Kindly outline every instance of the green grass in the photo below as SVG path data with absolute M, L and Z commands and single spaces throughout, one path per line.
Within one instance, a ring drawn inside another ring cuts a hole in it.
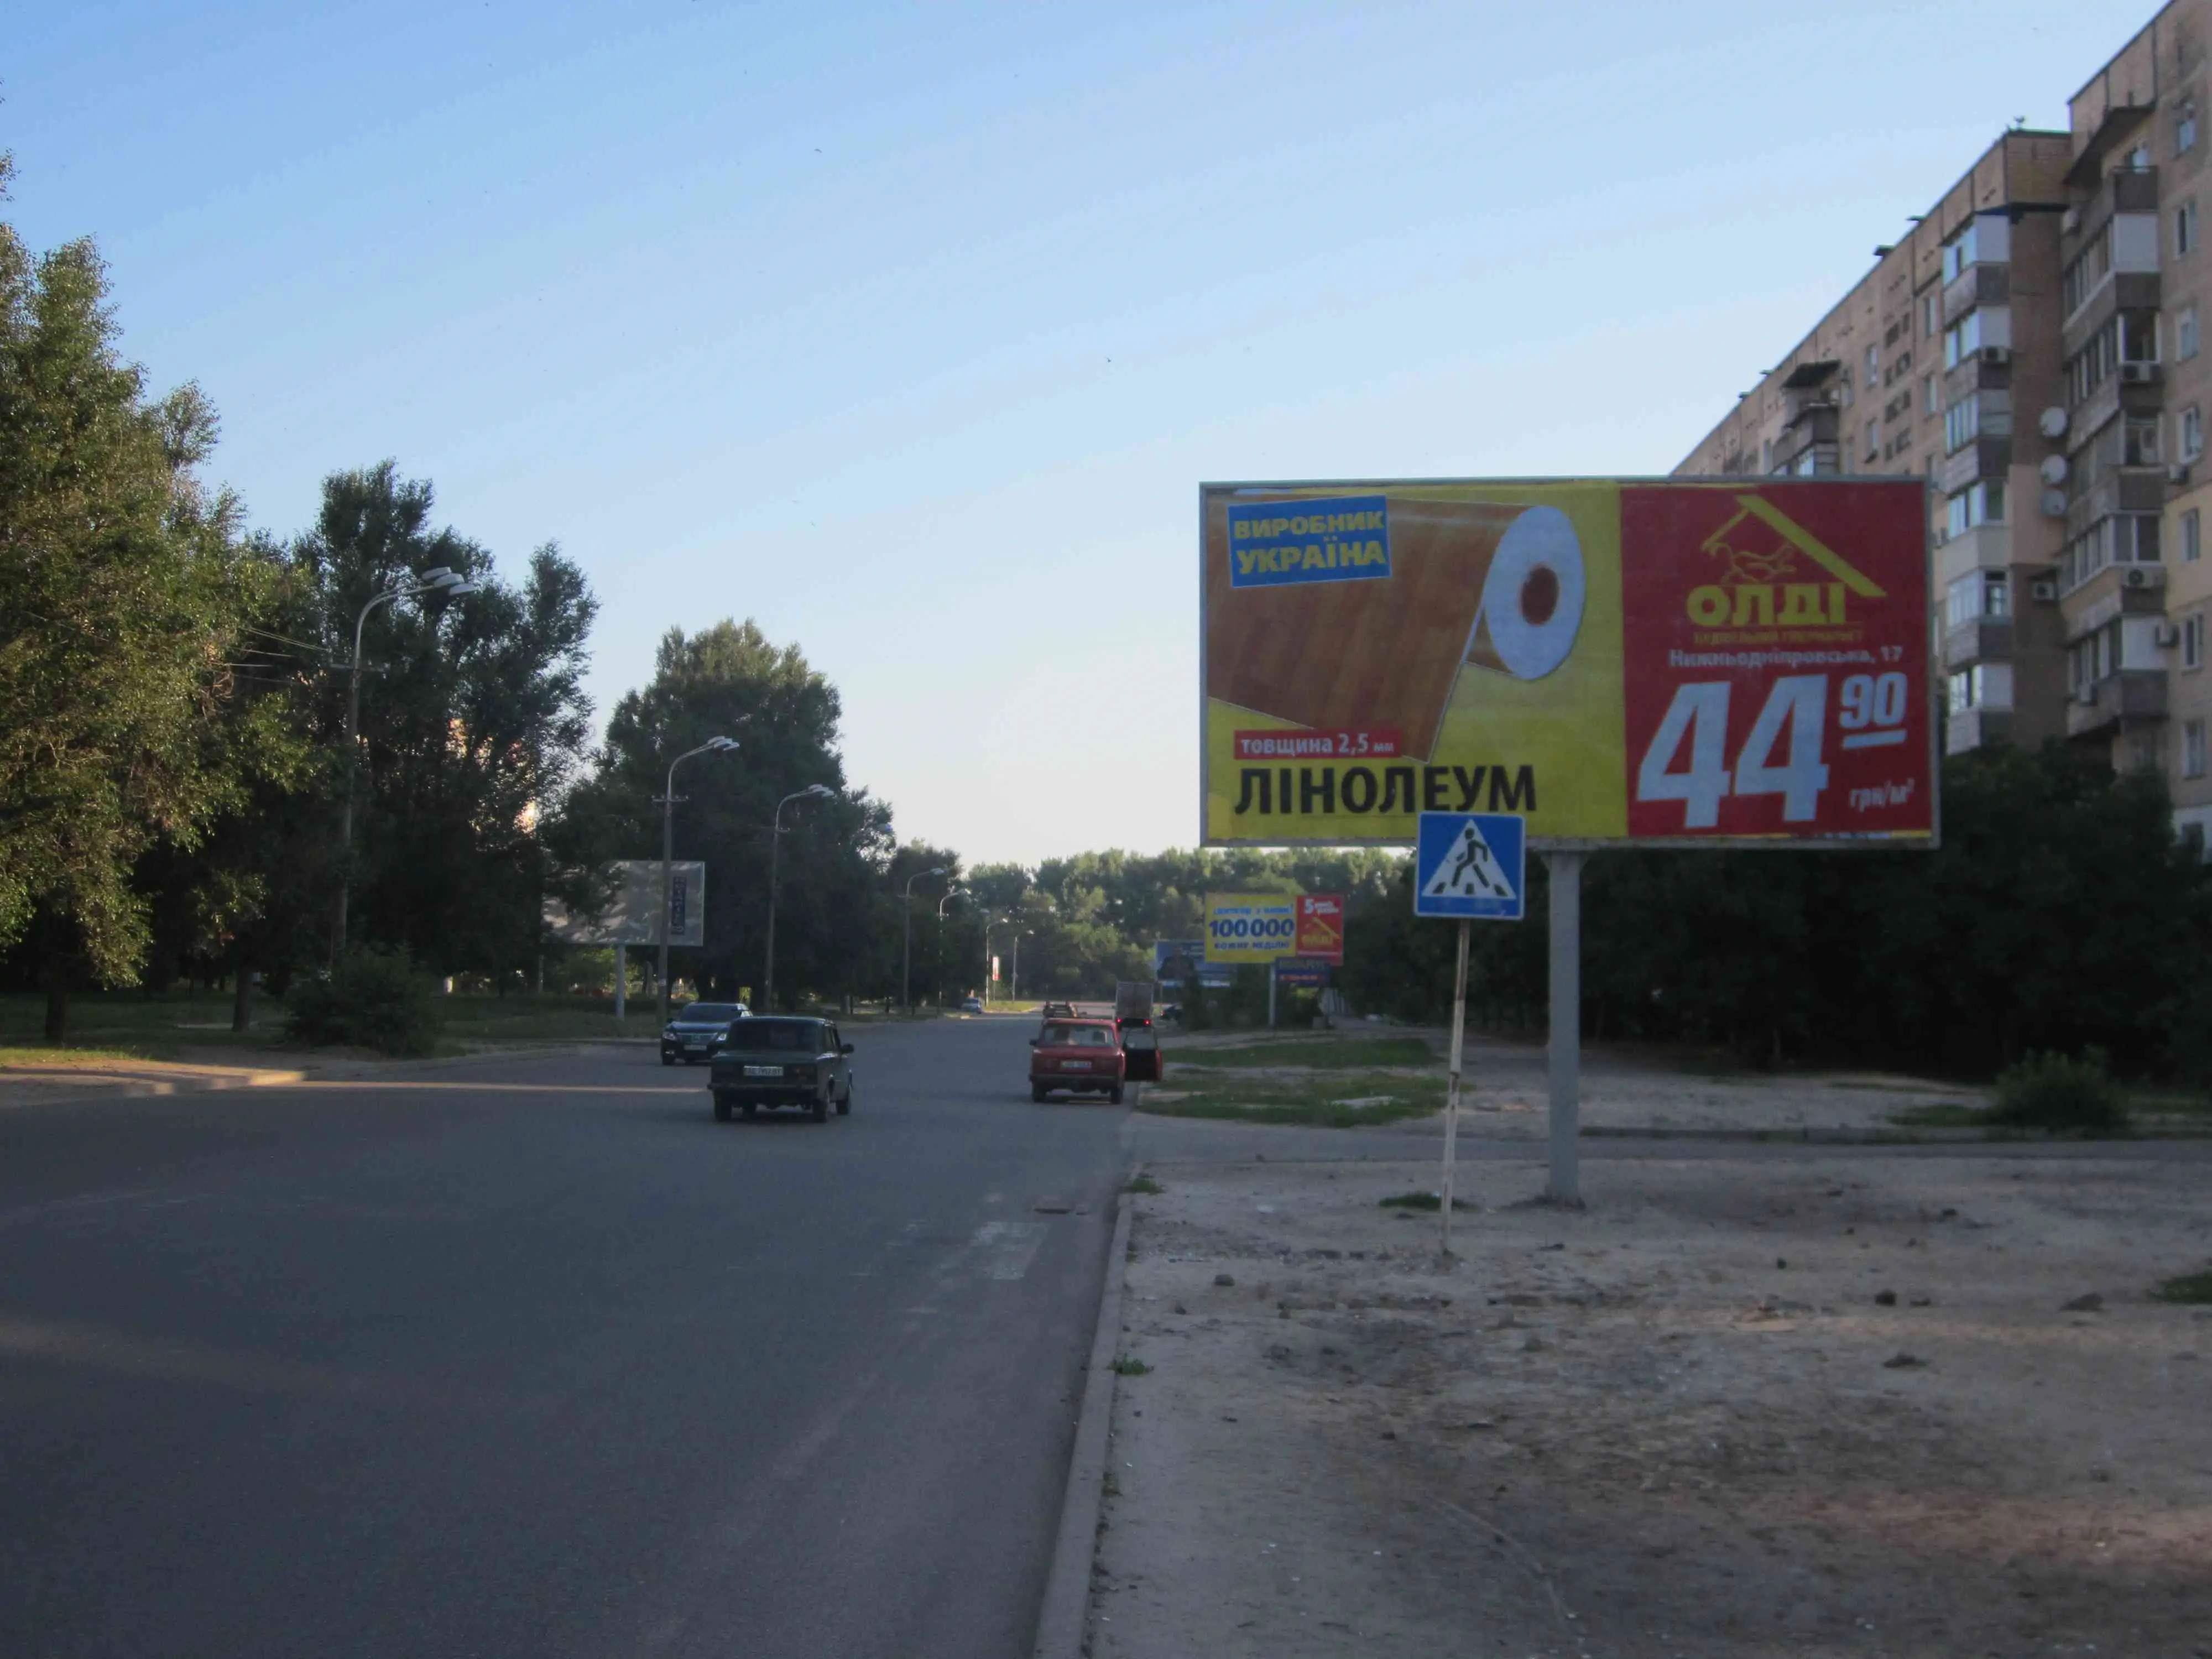
M 1148 1374 L 1154 1369 L 1147 1364 L 1132 1356 L 1123 1355 L 1114 1360 L 1111 1369 L 1117 1376 L 1133 1376 Z
M 1954 1103 L 1940 1103 L 1910 1108 L 1889 1115 L 1888 1121 L 1899 1127 L 1957 1128 L 1995 1127 L 1996 1120 L 1988 1108 Z
M 1165 1189 L 1147 1173 L 1139 1173 L 1126 1184 L 1122 1190 L 1126 1194 L 1139 1195 L 1159 1195 Z
M 1173 1066 L 1164 1092 L 1182 1094 L 1182 1098 L 1161 1100 L 1153 1088 L 1145 1089 L 1135 1109 L 1161 1116 L 1334 1128 L 1353 1128 L 1433 1114 L 1444 1103 L 1442 1084 L 1376 1073 L 1340 1073 L 1325 1077 L 1285 1080 L 1275 1079 L 1243 1083 L 1233 1078 L 1191 1079 L 1177 1076 Z M 1340 1100 L 1389 1096 L 1389 1103 L 1364 1107 L 1340 1106 Z
M 2165 1281 L 2152 1292 L 2156 1299 L 2170 1303 L 2192 1305 L 2212 1304 L 2212 1268 L 2197 1273 L 2179 1276 Z
M 1265 1067 L 1291 1067 L 1333 1070 L 1370 1068 L 1380 1066 L 1427 1066 L 1441 1064 L 1426 1042 L 1418 1038 L 1276 1039 L 1229 1048 L 1170 1051 L 1171 1060 L 1177 1067 L 1202 1070 Z
M 1379 1206 L 1439 1212 L 1443 1206 L 1440 1194 L 1426 1192 L 1412 1192 L 1383 1198 L 1378 1201 Z M 1455 1212 L 1474 1207 L 1466 1200 L 1455 1196 L 1452 1206 Z
M 1893 1125 L 1910 1127 L 2018 1129 L 1991 1108 L 1956 1103 L 1936 1103 L 1906 1109 L 1889 1115 L 1887 1121 Z M 2128 1117 L 2142 1128 L 2142 1120 L 2165 1117 L 2212 1118 L 2212 1097 L 2174 1091 L 2129 1090 L 2123 1096 Z

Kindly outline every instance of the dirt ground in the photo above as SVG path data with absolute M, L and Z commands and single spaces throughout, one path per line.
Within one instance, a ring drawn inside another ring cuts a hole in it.
M 1792 1133 L 1839 1132 L 1846 1136 L 1895 1133 L 1891 1115 L 1913 1108 L 1984 1104 L 1985 1090 L 1876 1072 L 1782 1073 L 1705 1071 L 1658 1063 L 1647 1054 L 1592 1046 L 1582 1056 L 1581 1118 L 1585 1131 Z M 1465 1131 L 1488 1138 L 1542 1139 L 1547 1133 L 1547 1079 L 1546 1052 L 1540 1045 L 1470 1035 L 1465 1060 Z M 1198 1073 L 1179 1070 L 1178 1058 L 1203 1059 L 1207 1049 L 1252 1042 L 1255 1033 L 1177 1037 L 1167 1045 L 1169 1078 L 1149 1095 L 1165 1103 L 1178 1098 L 1178 1085 Z M 1448 1042 L 1445 1032 L 1414 1028 L 1353 1029 L 1333 1036 L 1419 1036 L 1442 1058 Z M 1287 1070 L 1207 1073 L 1211 1085 L 1304 1075 Z M 1399 1132 L 1426 1137 L 1441 1134 L 1440 1118 L 1404 1120 Z M 1366 1091 L 1347 1075 L 1348 1092 Z
M 1585 1161 L 1585 1212 L 1534 1204 L 1543 1172 L 1534 1164 L 1462 1166 L 1461 1191 L 1481 1206 L 1454 1218 L 1455 1262 L 1437 1257 L 1439 1216 L 1380 1207 L 1382 1197 L 1436 1186 L 1434 1164 L 1254 1164 L 1153 1170 L 1164 1193 L 1136 1199 L 1109 1484 L 1094 1580 L 1090 1651 L 1103 1659 L 1260 1655 L 1768 1656 L 2212 1655 L 2212 1311 L 2152 1300 L 2153 1284 L 2212 1262 L 2212 1163 L 2114 1159 L 2089 1149 L 2065 1158 L 1814 1152 L 1790 1160 Z

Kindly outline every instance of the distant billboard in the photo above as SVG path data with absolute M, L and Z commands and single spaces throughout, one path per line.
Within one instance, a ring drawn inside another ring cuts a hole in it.
M 1604 479 L 1212 484 L 1201 487 L 1202 839 L 1206 845 L 1411 845 L 1423 811 L 1521 814 L 1534 848 L 1626 842 L 1672 845 L 1934 846 L 1937 830 L 1926 483 L 1898 477 L 1747 481 Z
M 1208 895 L 1205 900 L 1206 958 L 1209 963 L 1270 963 L 1279 957 L 1295 954 L 1300 896 L 1283 894 L 1252 895 Z
M 608 906 L 596 916 L 576 916 L 557 900 L 547 899 L 544 908 L 544 923 L 551 937 L 561 943 L 589 945 L 659 945 L 662 929 L 656 924 L 660 903 L 662 866 L 659 860 L 623 860 L 608 867 L 615 886 Z M 703 946 L 704 862 L 678 860 L 670 866 L 668 942 L 672 948 Z
M 1226 988 L 1234 982 L 1234 970 L 1229 964 L 1209 965 L 1205 959 L 1205 942 L 1201 939 L 1154 941 L 1154 981 L 1164 987 L 1182 988 L 1188 985 L 1194 974 L 1200 984 L 1211 988 Z
M 1339 966 L 1344 959 L 1346 896 L 1340 893 L 1302 896 L 1297 902 L 1294 950 L 1296 956 Z

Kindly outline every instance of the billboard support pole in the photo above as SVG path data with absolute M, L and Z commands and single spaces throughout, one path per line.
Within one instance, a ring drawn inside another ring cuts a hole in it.
M 1581 1208 L 1578 1176 L 1581 875 L 1587 855 L 1581 852 L 1555 852 L 1546 855 L 1549 875 L 1548 1091 L 1549 1095 L 1549 1174 L 1546 1197 L 1554 1203 Z
M 627 962 L 627 945 L 618 942 L 615 946 L 615 1016 L 619 1023 L 626 1017 Z
M 1268 984 L 1267 1024 L 1269 1030 L 1274 1029 L 1277 1023 L 1276 998 L 1279 973 L 1279 963 L 1271 961 L 1268 969 L 1269 976 Z
M 1449 1257 L 1456 1133 L 1462 1086 L 1467 984 L 1470 945 L 1471 921 L 1464 917 L 1459 921 L 1455 983 L 1440 1210 L 1442 1214 L 1442 1255 Z

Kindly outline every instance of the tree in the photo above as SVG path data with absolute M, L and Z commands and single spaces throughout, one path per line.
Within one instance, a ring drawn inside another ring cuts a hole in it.
M 392 461 L 328 477 L 316 526 L 294 540 L 288 555 L 309 632 L 327 665 L 316 696 L 316 733 L 330 752 L 340 750 L 355 622 L 369 597 L 433 567 L 446 566 L 476 581 L 479 591 L 458 600 L 428 595 L 375 608 L 364 630 L 358 777 L 352 843 L 352 938 L 403 946 L 434 972 L 480 971 L 507 984 L 537 954 L 544 896 L 561 878 L 539 824 L 583 766 L 591 730 L 582 679 L 597 604 L 580 571 L 550 543 L 535 550 L 519 584 L 500 580 L 489 550 L 449 527 L 433 528 L 434 491 L 428 481 L 404 479 Z M 327 848 L 337 827 L 327 816 L 314 839 Z M 335 890 L 333 865 L 320 884 L 326 899 Z M 343 787 L 343 764 L 331 769 L 333 787 Z
M 236 700 L 239 642 L 275 577 L 266 561 L 240 538 L 236 499 L 204 488 L 198 475 L 217 436 L 215 413 L 193 385 L 149 398 L 142 370 L 118 359 L 103 264 L 88 240 L 33 258 L 11 227 L 0 223 L 0 946 L 30 941 L 48 991 L 47 1036 L 66 1036 L 69 990 L 82 975 L 122 985 L 135 981 L 149 942 L 149 898 L 131 883 L 134 867 L 156 845 L 191 849 L 219 811 L 239 799 L 260 753 L 283 748 L 283 722 L 270 707 L 242 707 Z M 0 196 L 13 169 L 0 156 Z
M 558 845 L 578 869 L 619 858 L 658 858 L 661 840 L 660 796 L 672 758 L 719 734 L 739 741 L 735 756 L 697 757 L 678 773 L 674 826 L 676 856 L 707 862 L 705 948 L 685 957 L 702 986 L 721 994 L 763 984 L 770 835 L 778 801 L 818 782 L 834 793 L 785 808 L 775 933 L 777 994 L 789 1006 L 806 989 L 834 995 L 883 994 L 897 975 L 896 902 L 885 900 L 883 884 L 894 864 L 889 809 L 847 784 L 839 745 L 840 697 L 794 646 L 776 647 L 753 622 L 723 621 L 691 635 L 672 629 L 659 645 L 653 681 L 617 702 L 592 775 L 570 794 L 558 827 Z

